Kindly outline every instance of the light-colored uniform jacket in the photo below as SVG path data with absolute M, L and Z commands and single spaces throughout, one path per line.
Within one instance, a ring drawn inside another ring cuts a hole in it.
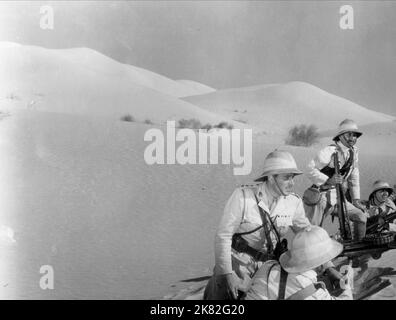
M 334 162 L 333 153 L 337 150 L 341 168 L 348 159 L 349 157 L 349 149 L 340 142 L 336 142 L 337 147 L 332 145 L 326 147 L 319 151 L 315 158 L 308 163 L 307 175 L 313 184 L 320 186 L 324 184 L 328 179 L 329 177 L 321 172 L 319 171 L 327 166 L 334 168 Z M 345 178 L 345 185 L 350 191 L 352 200 L 356 199 L 360 199 L 360 187 L 358 161 L 358 150 L 355 146 L 353 147 L 354 153 L 354 161 L 348 175 Z M 337 203 L 336 198 L 336 191 L 333 187 L 330 192 L 330 201 L 331 205 L 335 205 Z
M 269 261 L 264 263 L 255 275 L 249 288 L 246 294 L 245 300 L 277 300 L 278 298 L 280 275 L 280 265 L 278 264 L 273 267 L 268 276 L 268 273 L 274 261 Z M 309 286 L 309 285 L 317 283 L 317 274 L 313 269 L 302 273 L 289 273 L 287 278 L 285 294 L 285 299 L 286 299 L 297 292 Z M 352 290 L 349 284 L 345 284 L 345 290 L 337 297 L 332 296 L 324 286 L 318 289 L 311 295 L 305 298 L 304 300 L 353 300 Z
M 227 203 L 215 237 L 215 275 L 227 274 L 234 271 L 238 277 L 245 281 L 247 277 L 251 278 L 257 269 L 263 263 L 255 261 L 250 255 L 244 253 L 240 253 L 231 248 L 232 238 L 233 234 L 252 230 L 262 224 L 262 220 L 260 214 L 254 194 L 256 193 L 260 206 L 269 213 L 272 220 L 275 224 L 282 238 L 291 229 L 296 232 L 311 224 L 305 216 L 302 200 L 297 195 L 293 194 L 286 196 L 282 196 L 275 199 L 271 194 L 265 182 L 256 186 L 242 187 L 236 189 L 231 196 Z M 266 252 L 266 239 L 263 228 L 255 232 L 241 237 L 246 240 L 252 248 Z M 271 232 L 271 237 L 274 248 L 276 243 L 276 238 L 275 234 Z

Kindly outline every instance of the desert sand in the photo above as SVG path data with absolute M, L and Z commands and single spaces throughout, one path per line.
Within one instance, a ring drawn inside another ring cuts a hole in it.
M 243 183 L 249 183 L 259 175 L 265 155 L 276 148 L 290 150 L 302 170 L 316 150 L 331 141 L 331 130 L 346 117 L 354 118 L 365 133 L 359 141 L 362 198 L 368 197 L 372 182 L 381 177 L 393 185 L 396 181 L 395 164 L 396 119 L 328 93 L 310 84 L 298 82 L 217 91 L 192 80 L 175 81 L 138 67 L 123 65 L 90 49 L 53 50 L 7 43 L 0 46 L 0 251 L 0 299 L 112 299 L 199 298 L 206 277 L 210 275 L 214 263 L 213 242 L 215 231 L 226 201 L 234 188 Z M 253 128 L 253 170 L 249 176 L 234 176 L 231 165 L 147 165 L 142 156 L 147 145 L 143 138 L 149 128 L 162 128 L 166 119 L 197 118 L 203 123 L 226 121 L 240 128 Z M 283 143 L 289 127 L 302 122 L 316 125 L 323 130 L 320 143 L 308 148 L 287 146 Z M 379 274 L 379 268 L 396 268 L 396 251 L 392 250 L 370 263 L 373 278 Z M 41 290 L 39 283 L 43 264 L 54 268 L 55 290 Z M 369 298 L 376 299 L 396 299 L 393 285 Z M 297 179 L 296 192 L 301 195 L 310 182 L 303 176 Z M 134 122 L 119 121 L 124 114 L 132 114 L 138 120 Z M 391 282 L 395 283 L 394 275 L 387 275 Z M 152 120 L 153 124 L 141 123 L 146 119 Z M 329 230 L 335 230 L 337 225 L 329 225 Z

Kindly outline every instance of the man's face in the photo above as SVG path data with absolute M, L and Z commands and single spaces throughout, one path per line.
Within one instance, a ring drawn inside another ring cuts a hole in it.
M 294 190 L 294 180 L 295 174 L 290 173 L 286 173 L 284 174 L 280 174 L 272 176 L 269 180 L 271 187 L 277 194 L 282 195 L 287 195 L 291 194 Z
M 383 189 L 376 191 L 376 193 L 375 194 L 377 198 L 380 202 L 382 202 L 387 201 L 385 200 L 389 197 L 389 193 L 388 190 L 384 189 Z
M 358 134 L 354 132 L 347 132 L 339 136 L 339 138 L 342 144 L 347 147 L 349 148 L 353 147 L 356 143 L 358 138 Z

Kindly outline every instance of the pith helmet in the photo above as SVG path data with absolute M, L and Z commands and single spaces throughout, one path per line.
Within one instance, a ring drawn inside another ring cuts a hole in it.
M 376 191 L 384 189 L 388 191 L 391 195 L 394 190 L 388 183 L 382 180 L 376 180 L 373 185 L 372 190 L 369 197 L 370 198 L 373 196 Z
M 338 129 L 338 133 L 334 136 L 333 140 L 335 141 L 341 135 L 347 132 L 353 132 L 357 134 L 357 137 L 360 137 L 362 134 L 362 132 L 358 130 L 358 126 L 357 125 L 353 120 L 349 119 L 344 119 L 339 125 Z
M 264 170 L 260 177 L 254 181 L 264 181 L 267 176 L 284 173 L 290 173 L 298 175 L 303 173 L 298 169 L 294 158 L 289 152 L 285 151 L 281 151 L 275 150 L 267 155 L 264 161 Z
M 280 257 L 280 263 L 284 270 L 290 273 L 301 273 L 315 268 L 337 257 L 343 251 L 343 244 L 331 239 L 326 231 L 322 227 L 312 225 L 297 233 L 292 242 L 290 250 L 284 253 Z

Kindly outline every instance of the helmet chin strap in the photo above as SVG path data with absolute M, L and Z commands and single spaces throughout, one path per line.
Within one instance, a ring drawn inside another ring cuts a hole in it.
M 341 143 L 346 147 L 350 149 L 353 148 L 353 147 L 356 142 L 355 143 L 351 145 L 348 140 L 347 138 L 343 137 L 342 136 L 343 140 L 340 139 Z
M 275 176 L 272 176 L 277 188 L 281 195 L 285 196 L 286 198 L 287 194 L 285 194 L 279 186 L 279 185 L 276 180 Z

